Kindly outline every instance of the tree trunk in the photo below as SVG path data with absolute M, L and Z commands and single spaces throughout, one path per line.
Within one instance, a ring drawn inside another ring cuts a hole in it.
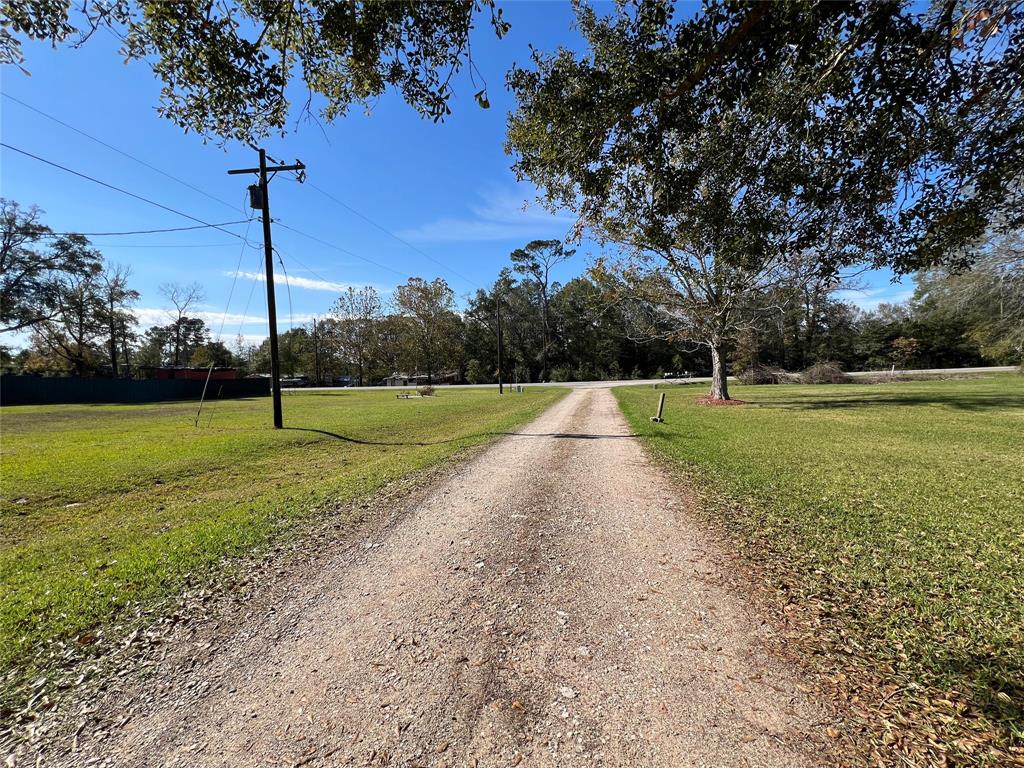
M 109 351 L 112 370 L 112 378 L 118 378 L 117 350 L 116 327 L 116 318 L 114 312 L 114 306 L 112 298 L 110 302 L 109 329 Z
M 542 362 L 542 371 L 540 380 L 543 384 L 548 375 L 548 349 L 549 345 L 548 306 L 546 292 L 543 296 L 543 339 Z
M 112 378 L 118 378 L 117 347 L 116 337 L 114 329 L 111 327 L 109 345 L 109 349 L 112 372 Z
M 724 344 L 719 340 L 713 340 L 711 344 L 712 366 L 712 380 L 709 398 L 715 400 L 729 400 Z
M 127 339 L 127 335 L 125 327 L 122 321 L 121 334 L 121 339 L 122 355 L 124 362 L 124 371 L 125 377 L 130 378 L 132 375 L 130 354 Z

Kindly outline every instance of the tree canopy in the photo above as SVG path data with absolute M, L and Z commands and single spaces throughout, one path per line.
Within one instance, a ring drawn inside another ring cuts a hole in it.
M 439 366 L 443 360 L 451 358 L 453 349 L 458 344 L 458 317 L 455 313 L 454 293 L 442 277 L 429 281 L 418 277 L 413 277 L 395 288 L 393 300 L 396 311 L 409 321 L 410 330 L 415 342 L 418 367 L 426 371 L 428 383 L 432 383 L 434 375 L 439 372 Z
M 36 205 L 23 210 L 16 201 L 0 198 L 0 332 L 17 331 L 30 328 L 59 315 L 68 282 L 84 274 L 96 274 L 101 268 L 99 254 L 89 247 L 88 239 L 76 234 L 56 234 L 41 221 L 42 212 Z
M 157 2 L 85 0 L 80 3 L 4 3 L 0 39 L 0 63 L 24 64 L 21 39 L 47 40 L 55 45 L 69 40 L 78 45 L 104 26 L 112 30 L 123 41 L 122 52 L 127 59 L 148 61 L 163 84 L 159 112 L 181 127 L 208 137 L 253 141 L 285 128 L 294 91 L 290 86 L 297 76 L 305 86 L 304 112 L 311 112 L 317 99 L 320 116 L 329 121 L 346 114 L 353 104 L 367 107 L 391 86 L 421 114 L 438 122 L 450 113 L 453 77 L 465 66 L 474 72 L 469 37 L 477 16 L 486 12 L 492 29 L 500 38 L 510 29 L 493 0 L 454 0 L 450 2 L 423 2 L 383 0 L 289 0 L 285 2 L 257 2 L 253 0 L 168 0 Z M 485 84 L 480 83 L 476 97 L 480 106 L 488 106 Z
M 534 240 L 522 248 L 514 250 L 509 256 L 516 272 L 530 277 L 537 287 L 541 309 L 544 339 L 542 349 L 542 364 L 541 381 L 546 380 L 549 370 L 548 361 L 551 339 L 549 311 L 552 269 L 572 258 L 576 251 L 566 249 L 560 240 Z
M 639 0 L 603 17 L 587 5 L 577 4 L 578 24 L 591 49 L 582 56 L 562 48 L 551 54 L 535 51 L 531 68 L 514 68 L 507 79 L 520 104 L 509 122 L 508 149 L 516 154 L 515 171 L 539 184 L 550 203 L 577 210 L 582 225 L 607 238 L 658 251 L 678 247 L 680 238 L 703 239 L 702 228 L 724 235 L 738 255 L 764 248 L 773 233 L 789 233 L 788 247 L 817 247 L 833 262 L 866 259 L 906 273 L 941 263 L 969 264 L 972 248 L 994 221 L 1012 229 L 1024 223 L 1024 24 L 1018 2 L 981 3 L 941 2 L 922 10 L 913 3 L 836 3 L 811 0 L 754 3 L 708 0 L 693 18 L 678 19 L 668 0 Z

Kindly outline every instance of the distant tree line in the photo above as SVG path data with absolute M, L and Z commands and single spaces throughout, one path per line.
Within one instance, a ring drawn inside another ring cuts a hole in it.
M 506 268 L 488 289 L 479 289 L 458 313 L 442 280 L 434 281 L 435 293 L 449 298 L 433 305 L 431 322 L 443 344 L 433 345 L 417 332 L 416 318 L 396 305 L 388 313 L 374 288 L 351 289 L 312 333 L 312 326 L 284 333 L 281 342 L 284 370 L 314 376 L 317 359 L 322 382 L 337 376 L 350 376 L 353 384 L 376 384 L 394 372 L 429 375 L 436 381 L 444 373 L 469 383 L 494 383 L 498 372 L 497 323 L 501 312 L 505 380 L 522 382 L 644 378 L 711 372 L 709 349 L 659 338 L 636 340 L 630 306 L 616 301 L 592 271 L 563 284 L 553 283 L 544 288 L 538 278 Z M 742 329 L 727 344 L 731 374 L 759 365 L 797 372 L 820 362 L 834 362 L 845 370 L 955 367 L 1020 363 L 1024 357 L 1024 256 L 1019 250 L 1011 263 L 1009 254 L 981 260 L 970 273 L 954 274 L 936 270 L 917 274 L 918 285 L 911 300 L 866 311 L 840 297 L 839 286 L 777 290 L 772 303 L 757 310 L 762 322 Z M 254 370 L 269 371 L 269 353 L 266 342 L 250 360 Z M 416 279 L 396 290 L 396 296 L 419 289 L 424 282 Z
M 646 378 L 711 372 L 711 349 L 654 332 L 634 301 L 622 300 L 619 279 L 610 279 L 600 258 L 586 273 L 563 284 L 553 280 L 550 272 L 573 255 L 559 240 L 537 240 L 514 251 L 492 285 L 467 296 L 461 308 L 445 280 L 414 277 L 394 289 L 387 300 L 372 286 L 348 288 L 321 319 L 280 334 L 282 373 L 326 384 L 340 377 L 355 385 L 377 384 L 392 375 L 419 376 L 430 382 L 493 383 L 498 377 L 498 332 L 500 323 L 504 379 L 513 382 Z M 1024 355 L 1024 244 L 1019 232 L 987 237 L 970 272 L 938 267 L 916 273 L 916 289 L 911 300 L 864 311 L 843 299 L 849 286 L 835 278 L 780 273 L 770 287 L 736 308 L 736 329 L 721 345 L 732 374 L 760 366 L 796 371 L 830 360 L 846 370 L 949 367 L 1020 363 Z M 6 371 L 93 376 L 145 376 L 156 367 L 234 367 L 244 374 L 270 372 L 269 341 L 250 345 L 240 336 L 229 345 L 217 338 L 197 312 L 205 297 L 201 285 L 162 284 L 167 322 L 140 330 L 134 308 L 140 294 L 129 286 L 130 269 L 107 263 L 83 235 L 54 233 L 42 223 L 40 210 L 0 199 L 3 232 L 0 246 L 2 330 L 27 333 L 28 344 L 18 352 L 3 350 Z
M 236 359 L 221 342 L 212 340 L 204 321 L 193 314 L 204 297 L 200 285 L 166 284 L 159 289 L 169 304 L 166 325 L 156 325 L 140 333 L 134 307 L 141 294 L 130 286 L 131 267 L 107 262 L 83 234 L 56 233 L 42 222 L 42 211 L 37 207 L 22 208 L 17 202 L 0 198 L 0 332 L 26 334 L 29 343 L 15 355 L 7 347 L 0 348 L 5 369 L 19 372 L 122 377 L 137 376 L 144 370 L 160 366 L 231 365 Z

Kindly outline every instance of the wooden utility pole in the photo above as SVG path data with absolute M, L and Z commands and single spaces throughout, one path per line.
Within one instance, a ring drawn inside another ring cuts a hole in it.
M 299 181 L 303 181 L 305 165 L 298 161 L 292 165 L 267 166 L 265 150 L 259 149 L 259 167 L 229 170 L 230 175 L 256 173 L 259 177 L 259 184 L 249 186 L 250 196 L 250 207 L 262 209 L 263 238 L 265 258 L 270 351 L 271 355 L 271 388 L 274 426 L 277 430 L 283 428 L 280 379 L 280 364 L 277 331 L 276 308 L 276 300 L 273 276 L 273 254 L 268 185 L 268 173 L 275 174 L 280 171 L 299 171 Z

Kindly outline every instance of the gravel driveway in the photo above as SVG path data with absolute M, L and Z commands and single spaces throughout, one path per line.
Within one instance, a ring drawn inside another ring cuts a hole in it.
M 86 732 L 68 764 L 221 766 L 382 765 L 407 766 L 797 766 L 817 764 L 810 752 L 824 723 L 823 713 L 801 690 L 799 675 L 764 649 L 770 629 L 735 592 L 722 585 L 721 561 L 686 512 L 687 500 L 632 439 L 609 389 L 575 390 L 518 434 L 507 436 L 433 484 L 389 524 L 369 525 L 354 542 L 340 546 L 309 573 L 280 575 L 277 602 L 222 630 L 223 642 L 188 653 L 134 693 L 125 721 L 98 732 Z

